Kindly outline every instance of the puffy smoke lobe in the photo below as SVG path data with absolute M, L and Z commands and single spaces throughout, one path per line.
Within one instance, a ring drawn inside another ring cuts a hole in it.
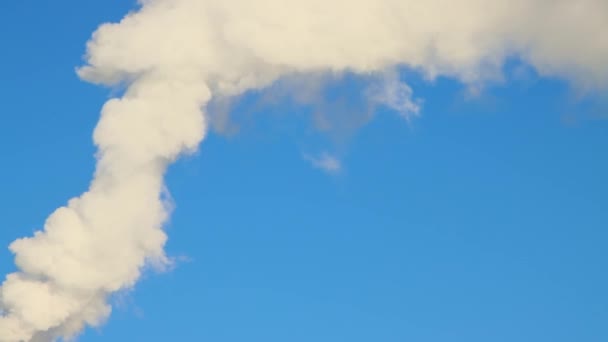
M 98 326 L 110 315 L 109 295 L 133 286 L 146 265 L 164 266 L 169 262 L 163 250 L 167 238 L 162 228 L 168 217 L 169 207 L 164 199 L 163 175 L 168 164 L 184 153 L 195 150 L 204 136 L 206 127 L 204 108 L 213 95 L 226 97 L 269 86 L 279 78 L 296 74 L 353 72 L 367 75 L 389 73 L 397 65 L 419 71 L 431 79 L 440 75 L 456 78 L 472 86 L 499 79 L 505 58 L 517 57 L 533 66 L 540 74 L 567 78 L 583 87 L 605 87 L 608 82 L 608 3 L 604 0 L 465 0 L 457 2 L 446 0 L 315 0 L 299 1 L 269 0 L 141 0 L 139 10 L 129 14 L 119 23 L 101 25 L 88 44 L 87 64 L 77 71 L 84 80 L 105 85 L 127 84 L 128 88 L 121 98 L 112 99 L 105 104 L 93 138 L 98 148 L 97 169 L 89 190 L 52 214 L 40 232 L 12 243 L 9 249 L 14 253 L 18 272 L 8 275 L 0 290 L 0 341 L 47 341 L 73 337 L 86 326 Z M 419 112 L 418 102 L 411 99 L 411 89 L 394 77 L 387 77 L 387 85 L 372 92 L 372 101 L 381 101 L 409 117 Z
M 167 238 L 161 228 L 168 215 L 168 205 L 163 202 L 163 188 L 162 177 L 168 163 L 182 152 L 195 149 L 204 134 L 204 120 L 199 111 L 211 95 L 204 83 L 181 79 L 170 79 L 150 72 L 132 84 L 122 99 L 109 100 L 104 106 L 101 119 L 95 131 L 94 139 L 99 148 L 97 170 L 89 191 L 78 198 L 70 200 L 67 206 L 57 209 L 48 219 L 42 232 L 37 232 L 34 237 L 17 240 L 10 245 L 20 272 L 8 276 L 2 288 L 2 307 L 7 315 L 0 319 L 0 336 L 2 341 L 29 341 L 35 336 L 36 340 L 50 341 L 58 336 L 71 337 L 86 325 L 98 325 L 110 314 L 110 308 L 106 302 L 108 294 L 134 285 L 147 262 L 161 267 L 168 262 L 162 249 Z

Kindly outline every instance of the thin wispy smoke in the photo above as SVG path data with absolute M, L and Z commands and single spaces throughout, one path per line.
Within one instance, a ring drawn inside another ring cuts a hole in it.
M 54 212 L 34 236 L 17 240 L 10 245 L 19 271 L 7 276 L 0 290 L 0 341 L 48 341 L 76 336 L 86 326 L 98 326 L 110 315 L 110 294 L 133 287 L 146 266 L 162 267 L 169 262 L 164 252 L 166 236 L 162 228 L 169 215 L 169 207 L 164 198 L 163 178 L 167 165 L 183 154 L 196 150 L 206 131 L 205 106 L 213 96 L 231 97 L 250 90 L 268 87 L 279 78 L 298 74 L 348 72 L 367 75 L 389 73 L 396 65 L 416 70 L 429 79 L 439 76 L 453 77 L 473 86 L 501 78 L 501 70 L 506 59 L 514 56 L 531 65 L 542 75 L 567 78 L 582 88 L 608 86 L 608 2 L 604 0 L 465 0 L 456 2 L 447 0 L 314 0 L 300 1 L 270 0 L 141 0 L 139 10 L 129 14 L 119 23 L 101 25 L 87 45 L 86 65 L 77 72 L 86 81 L 107 85 L 127 84 L 128 88 L 122 97 L 109 100 L 104 106 L 94 134 L 94 141 L 98 149 L 96 171 L 88 191 Z M 410 117 L 419 113 L 419 103 L 413 98 L 411 88 L 388 76 L 386 85 L 375 90 L 374 97 Z
M 317 156 L 305 154 L 304 159 L 310 162 L 314 167 L 322 170 L 329 173 L 334 174 L 340 172 L 342 166 L 340 160 L 334 156 L 326 152 L 324 152 Z

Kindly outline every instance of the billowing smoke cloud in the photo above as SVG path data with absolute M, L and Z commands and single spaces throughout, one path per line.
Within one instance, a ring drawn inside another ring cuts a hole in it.
M 86 326 L 98 326 L 110 315 L 109 295 L 134 286 L 145 266 L 161 267 L 169 262 L 163 250 L 167 238 L 162 229 L 170 211 L 164 197 L 163 178 L 167 165 L 182 154 L 195 150 L 206 133 L 205 106 L 213 96 L 228 97 L 269 86 L 279 78 L 298 74 L 351 72 L 368 75 L 385 73 L 397 66 L 419 71 L 430 79 L 439 75 L 456 78 L 472 86 L 500 78 L 502 66 L 507 58 L 516 57 L 532 65 L 540 74 L 568 78 L 581 87 L 605 87 L 608 83 L 608 2 L 604 0 L 461 0 L 332 0 L 287 1 L 283 0 L 141 0 L 139 10 L 129 14 L 119 23 L 102 25 L 89 41 L 85 66 L 77 71 L 84 80 L 105 85 L 127 84 L 123 97 L 109 100 L 103 107 L 100 121 L 94 133 L 94 141 L 98 148 L 96 171 L 89 190 L 52 213 L 39 233 L 12 243 L 9 249 L 15 254 L 18 271 L 7 276 L 1 288 L 0 341 L 48 341 L 73 337 Z M 411 89 L 388 76 L 387 91 L 375 92 L 374 98 L 405 113 L 418 113 L 417 103 L 410 99 Z

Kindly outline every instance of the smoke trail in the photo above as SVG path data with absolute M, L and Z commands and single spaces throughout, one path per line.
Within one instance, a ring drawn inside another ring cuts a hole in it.
M 121 98 L 111 99 L 104 106 L 93 137 L 98 150 L 96 171 L 89 190 L 54 212 L 47 220 L 43 229 L 31 237 L 17 240 L 10 245 L 19 271 L 8 275 L 0 290 L 0 341 L 49 341 L 76 336 L 85 326 L 98 326 L 111 314 L 107 298 L 114 292 L 132 287 L 146 265 L 164 266 L 169 262 L 162 249 L 167 238 L 162 228 L 170 213 L 163 199 L 163 175 L 168 164 L 183 154 L 195 150 L 206 132 L 204 108 L 213 95 L 230 96 L 265 87 L 284 76 L 306 73 L 330 72 L 381 73 L 395 66 L 405 66 L 419 71 L 430 78 L 440 75 L 456 78 L 473 85 L 500 78 L 505 59 L 515 56 L 535 67 L 541 74 L 568 78 L 582 87 L 606 87 L 608 79 L 608 42 L 604 33 L 608 31 L 608 2 L 601 0 L 510 0 L 498 1 L 472 0 L 454 1 L 375 0 L 295 1 L 273 0 L 141 0 L 139 10 L 129 14 L 119 23 L 101 25 L 88 44 L 87 65 L 77 71 L 84 80 L 105 85 L 127 84 L 128 88 Z M 409 110 L 416 109 L 407 85 L 391 84 L 390 96 L 382 96 L 389 106 Z

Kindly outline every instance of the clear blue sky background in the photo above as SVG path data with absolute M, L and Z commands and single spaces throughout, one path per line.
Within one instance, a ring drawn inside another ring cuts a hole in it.
M 239 117 L 256 117 L 230 138 L 212 133 L 195 156 L 184 159 L 170 169 L 167 181 L 177 205 L 170 227 L 169 255 L 185 257 L 174 271 L 160 275 L 149 273 L 134 291 L 114 298 L 115 311 L 105 327 L 85 332 L 81 341 L 195 341 L 228 342 L 244 341 L 283 342 L 391 341 L 426 342 L 537 342 L 608 341 L 608 123 L 605 112 L 593 107 L 593 101 L 576 102 L 576 95 L 561 81 L 541 79 L 529 72 L 526 77 L 512 77 L 508 83 L 488 89 L 480 98 L 465 100 L 463 86 L 445 79 L 429 85 L 415 75 L 403 75 L 424 102 L 422 116 L 410 123 L 383 109 L 348 141 L 337 144 L 313 130 L 305 110 L 287 101 L 263 108 L 247 105 L 257 99 L 250 94 L 234 109 Z M 7 244 L 40 228 L 49 213 L 86 189 L 94 166 L 91 136 L 101 106 L 111 92 L 78 81 L 73 69 L 81 63 L 85 42 L 99 23 L 119 19 L 131 6 L 130 1 L 105 0 L 21 1 L 4 0 L 0 5 L 0 152 L 2 156 L 0 210 L 0 274 L 14 270 Z M 344 171 L 333 176 L 312 167 L 301 155 L 322 150 L 338 151 L 344 162 Z M 351 79 L 338 84 L 334 90 L 355 103 L 358 85 Z

